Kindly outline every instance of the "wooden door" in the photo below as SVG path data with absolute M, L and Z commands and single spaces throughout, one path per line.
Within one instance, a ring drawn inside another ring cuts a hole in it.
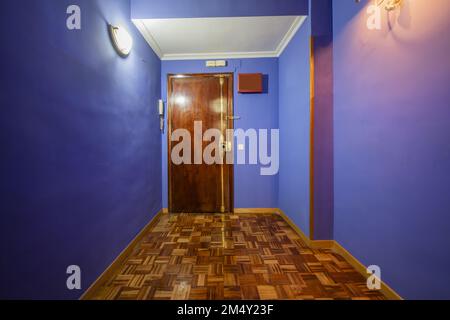
M 216 213 L 233 211 L 233 164 L 226 164 L 225 159 L 222 163 L 206 164 L 202 159 L 199 165 L 199 156 L 195 157 L 195 141 L 199 141 L 194 132 L 195 122 L 201 122 L 201 130 L 196 131 L 202 136 L 209 129 L 219 129 L 224 138 L 224 149 L 226 141 L 226 130 L 233 127 L 232 117 L 233 113 L 233 74 L 197 74 L 193 75 L 169 75 L 168 80 L 168 137 L 169 199 L 169 211 L 175 213 L 185 212 L 190 213 Z M 191 146 L 190 163 L 175 164 L 171 156 L 174 147 L 181 142 L 181 138 L 177 141 L 172 141 L 172 136 L 177 129 L 186 129 L 190 134 Z M 210 142 L 204 141 L 196 144 L 202 144 L 201 155 Z M 220 155 L 224 160 L 227 151 L 223 150 Z

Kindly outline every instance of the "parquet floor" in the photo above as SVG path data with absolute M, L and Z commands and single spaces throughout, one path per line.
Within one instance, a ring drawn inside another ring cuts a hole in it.
M 177 300 L 194 299 L 232 299 L 237 300 L 262 299 L 386 299 L 380 292 L 367 290 L 365 279 L 340 256 L 328 250 L 309 249 L 282 217 L 276 214 L 241 214 L 227 215 L 223 214 L 209 215 L 179 214 L 177 215 L 163 215 L 157 224 L 136 247 L 133 253 L 111 278 L 94 295 L 94 299 L 138 299 L 172 299 Z

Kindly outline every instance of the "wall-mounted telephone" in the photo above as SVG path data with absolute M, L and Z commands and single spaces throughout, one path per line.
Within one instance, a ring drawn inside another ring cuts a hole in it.
M 163 100 L 159 100 L 158 105 L 158 113 L 160 120 L 160 128 L 161 132 L 164 132 L 164 119 L 165 113 L 164 102 Z

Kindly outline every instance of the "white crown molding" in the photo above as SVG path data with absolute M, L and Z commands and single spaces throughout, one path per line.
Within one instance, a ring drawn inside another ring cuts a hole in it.
M 198 53 L 176 54 L 164 54 L 161 59 L 165 61 L 176 60 L 198 60 L 221 59 L 237 59 L 256 58 L 260 58 L 277 57 L 277 51 L 265 51 L 263 52 L 234 52 L 212 53 Z
M 159 58 L 162 59 L 164 55 L 163 54 L 161 49 L 156 41 L 153 37 L 150 32 L 146 27 L 142 20 L 138 19 L 132 19 L 132 21 L 140 32 L 144 38 Z
M 297 32 L 301 27 L 306 19 L 306 16 L 300 16 L 296 18 L 291 27 L 282 40 L 277 48 L 276 53 L 277 51 L 277 58 L 278 56 L 279 58 L 286 48 Z
M 306 19 L 306 16 L 297 16 L 288 31 L 283 38 L 275 51 L 244 52 L 231 52 L 209 53 L 191 53 L 169 54 L 164 54 L 157 42 L 153 37 L 141 19 L 132 19 L 133 22 L 153 50 L 160 59 L 164 61 L 179 60 L 192 60 L 227 59 L 238 59 L 261 58 L 273 58 L 280 57 L 283 52 L 286 48 L 297 32 L 301 27 Z

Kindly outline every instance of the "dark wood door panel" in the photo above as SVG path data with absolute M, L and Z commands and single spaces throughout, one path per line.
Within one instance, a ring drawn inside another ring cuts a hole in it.
M 169 102 L 169 206 L 170 212 L 194 212 L 203 213 L 228 212 L 232 211 L 232 165 L 222 164 L 206 165 L 201 157 L 202 164 L 198 164 L 194 151 L 195 143 L 194 127 L 196 121 L 201 122 L 201 131 L 196 131 L 203 136 L 206 130 L 213 128 L 221 130 L 225 138 L 225 131 L 230 125 L 226 118 L 232 114 L 233 76 L 229 74 L 211 75 L 195 75 L 169 76 L 168 83 L 169 92 L 168 96 Z M 186 129 L 191 135 L 191 147 L 190 164 L 174 164 L 171 160 L 171 154 L 174 146 L 180 142 L 171 142 L 172 133 L 178 129 Z M 201 156 L 206 146 L 210 143 L 201 139 L 202 143 Z

